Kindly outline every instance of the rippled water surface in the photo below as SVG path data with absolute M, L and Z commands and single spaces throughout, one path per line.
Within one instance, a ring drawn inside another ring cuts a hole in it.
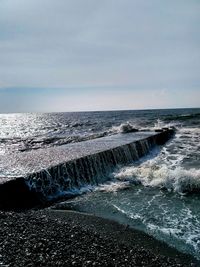
M 101 216 L 112 218 L 148 233 L 166 242 L 182 251 L 190 253 L 200 259 L 200 142 L 200 109 L 179 109 L 175 110 L 161 110 L 127 111 L 69 113 L 37 114 L 0 114 L 0 156 L 15 152 L 22 153 L 29 150 L 54 146 L 91 139 L 114 134 L 121 132 L 125 133 L 135 128 L 147 130 L 167 126 L 174 126 L 177 130 L 175 137 L 162 147 L 157 147 L 148 156 L 127 166 L 120 166 L 108 177 L 110 181 L 97 187 L 89 187 L 83 190 L 89 192 L 74 199 L 63 203 L 65 207 L 94 213 Z
M 199 126 L 200 114 L 200 109 L 181 109 L 177 110 L 156 110 L 132 111 L 93 112 L 67 113 L 54 113 L 38 114 L 34 113 L 20 114 L 0 114 L 0 153 L 16 150 L 22 151 L 44 147 L 66 144 L 72 142 L 76 142 L 80 141 L 118 133 L 127 130 L 122 126 L 127 125 L 134 128 L 153 128 L 157 123 L 157 126 L 168 124 L 173 125 L 173 124 L 178 125 L 181 127 L 187 126 L 195 128 Z

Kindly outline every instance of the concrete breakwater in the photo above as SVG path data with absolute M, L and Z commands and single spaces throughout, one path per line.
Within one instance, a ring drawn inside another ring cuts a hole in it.
M 128 164 L 146 155 L 151 149 L 157 145 L 162 145 L 172 137 L 175 130 L 166 128 L 161 130 L 153 132 L 138 132 L 109 136 L 87 141 L 56 147 L 42 149 L 2 156 L 0 160 L 0 209 L 28 208 L 55 200 L 62 196 L 69 197 L 76 194 L 82 187 L 90 185 L 96 185 L 103 183 L 109 179 L 109 173 L 113 171 L 116 166 Z

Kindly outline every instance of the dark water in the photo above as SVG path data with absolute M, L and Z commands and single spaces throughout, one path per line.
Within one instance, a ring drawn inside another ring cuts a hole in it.
M 191 254 L 200 259 L 200 197 L 199 193 L 200 189 L 200 109 L 178 109 L 174 110 L 117 111 L 105 112 L 63 113 L 39 114 L 0 114 L 0 155 L 6 155 L 14 152 L 23 153 L 24 151 L 54 146 L 96 138 L 103 136 L 116 134 L 120 132 L 126 133 L 133 128 L 146 129 L 153 129 L 166 126 L 175 126 L 177 130 L 176 136 L 163 147 L 155 149 L 146 157 L 127 166 L 120 166 L 110 175 L 111 181 L 94 188 L 91 192 L 64 203 L 68 207 L 94 213 L 101 216 L 115 219 L 146 232 L 155 237 L 164 241 L 180 250 Z
M 180 127 L 191 127 L 198 128 L 200 123 L 200 109 L 177 109 L 173 110 L 156 110 L 134 111 L 121 111 L 99 112 L 61 113 L 48 113 L 42 114 L 38 113 L 16 114 L 0 114 L 0 152 L 16 150 L 21 151 L 65 144 L 72 142 L 78 142 L 84 140 L 91 139 L 107 135 L 115 134 L 124 131 L 123 124 L 136 128 L 151 128 L 157 126 L 168 124 L 173 125 L 177 125 Z

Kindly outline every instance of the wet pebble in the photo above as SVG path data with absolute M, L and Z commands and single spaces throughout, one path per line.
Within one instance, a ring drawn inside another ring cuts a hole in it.
M 24 213 L 4 212 L 0 212 L 0 249 L 1 255 L 0 262 L 4 261 L 2 266 L 47 266 L 51 267 L 62 266 L 136 266 L 154 266 L 152 267 L 161 266 L 189 266 L 183 264 L 175 259 L 160 255 L 156 255 L 143 248 L 139 248 L 134 242 L 131 247 L 125 244 L 118 242 L 115 237 L 102 235 L 98 231 L 84 228 L 81 223 L 71 217 L 69 221 L 58 218 L 52 217 L 44 212 L 40 211 L 30 211 Z M 193 266 L 198 266 L 194 264 Z

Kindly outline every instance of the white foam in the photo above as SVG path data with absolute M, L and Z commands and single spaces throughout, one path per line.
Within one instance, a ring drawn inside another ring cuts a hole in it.
M 200 137 L 200 128 L 180 128 L 177 133 L 175 138 L 161 149 L 159 154 L 155 157 L 155 153 L 150 153 L 149 157 L 144 159 L 139 166 L 135 165 L 130 166 L 120 169 L 118 172 L 114 173 L 114 178 L 121 180 L 131 180 L 135 183 L 141 183 L 145 186 L 150 186 L 154 187 L 165 188 L 170 191 L 174 191 L 179 193 L 196 191 L 200 190 L 200 170 L 197 165 L 192 165 L 193 159 L 189 159 L 196 153 L 197 158 L 199 154 L 198 148 Z M 159 126 L 162 122 L 158 121 Z M 187 166 L 185 162 L 189 164 Z
M 141 214 L 137 213 L 128 212 L 124 209 L 120 207 L 117 205 L 113 204 L 112 206 L 118 211 L 128 217 L 132 219 L 133 220 L 138 220 L 143 221 L 144 219 L 144 218 Z
M 160 240 L 163 240 L 172 246 L 178 247 L 181 251 L 192 254 L 199 258 L 200 244 L 200 234 L 199 227 L 200 223 L 198 214 L 198 210 L 195 211 L 190 209 L 187 202 L 185 204 L 178 195 L 175 199 L 170 198 L 163 200 L 161 196 L 162 194 L 159 193 L 156 195 L 146 203 L 146 201 L 139 203 L 136 201 L 134 204 L 134 208 L 132 207 L 132 203 L 122 200 L 118 203 L 113 203 L 112 206 L 123 216 L 127 217 L 128 220 L 131 219 L 131 225 L 140 230 L 144 231 L 149 234 Z M 177 201 L 175 206 L 173 206 L 172 202 Z
M 128 121 L 125 123 L 120 124 L 122 125 L 116 126 L 114 126 L 107 132 L 112 133 L 126 133 L 131 132 L 137 129 L 137 127 L 129 122 Z
M 124 168 L 114 175 L 115 178 L 120 180 L 128 179 L 132 179 L 135 181 L 140 182 L 145 186 L 150 186 L 154 187 L 165 188 L 170 191 L 174 191 L 179 193 L 186 192 L 191 192 L 196 190 L 200 190 L 200 170 L 194 169 L 190 169 L 186 170 L 181 167 L 178 167 L 174 169 L 171 169 L 167 166 L 158 166 L 149 164 L 149 166 L 146 165 L 141 167 L 130 167 Z
M 177 219 L 177 214 L 170 214 L 169 209 L 168 211 L 164 216 L 162 224 L 156 224 L 151 222 L 147 224 L 147 228 L 149 232 L 156 236 L 160 236 L 162 240 L 169 240 L 169 241 L 173 246 L 173 239 L 176 243 L 178 242 L 180 247 L 183 252 L 189 252 L 196 255 L 199 259 L 200 243 L 199 220 L 193 212 L 187 208 L 182 208 L 178 214 L 179 217 Z
M 157 119 L 156 124 L 155 122 L 153 127 L 152 130 L 156 129 L 160 129 L 165 127 L 168 128 L 172 127 L 176 127 L 180 124 L 178 124 L 174 122 L 167 123 L 161 120 L 162 119 Z
M 186 127 L 188 128 L 184 127 L 180 127 L 179 130 L 180 133 L 193 134 L 200 134 L 200 128 L 194 127 Z
M 128 188 L 130 186 L 129 182 L 125 181 L 126 182 L 120 182 L 112 181 L 114 182 L 105 183 L 107 184 L 102 184 L 97 187 L 96 187 L 95 191 L 111 192 L 117 192 L 118 190 L 122 190 Z

